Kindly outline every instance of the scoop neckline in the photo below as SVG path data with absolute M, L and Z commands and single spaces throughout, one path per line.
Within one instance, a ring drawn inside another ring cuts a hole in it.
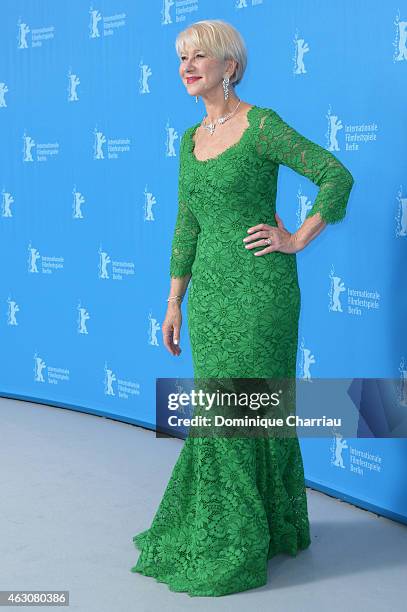
M 252 105 L 247 112 L 246 115 L 248 121 L 248 125 L 243 132 L 239 140 L 235 143 L 231 145 L 217 155 L 213 157 L 208 158 L 204 160 L 199 160 L 195 155 L 194 151 L 195 147 L 195 143 L 193 137 L 196 131 L 201 124 L 201 122 L 199 122 L 193 126 L 190 131 L 190 136 L 189 140 L 190 146 L 190 152 L 193 159 L 197 164 L 207 164 L 218 160 L 224 157 L 231 151 L 235 150 L 238 146 L 242 144 L 249 133 L 252 126 L 252 112 L 260 107 L 256 105 Z

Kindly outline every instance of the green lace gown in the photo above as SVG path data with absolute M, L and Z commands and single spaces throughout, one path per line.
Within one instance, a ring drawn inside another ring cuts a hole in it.
M 239 141 L 215 157 L 200 162 L 195 156 L 193 136 L 200 123 L 185 130 L 180 145 L 179 189 L 178 211 L 172 245 L 170 275 L 177 278 L 191 273 L 188 301 L 188 327 L 195 377 L 238 378 L 295 377 L 300 299 L 296 255 L 277 252 L 254 256 L 264 246 L 245 250 L 243 241 L 249 227 L 264 223 L 275 226 L 276 195 L 279 164 L 286 165 L 315 183 L 320 188 L 307 217 L 319 212 L 324 222 L 333 223 L 343 220 L 353 181 L 352 175 L 334 155 L 297 132 L 270 108 L 251 106 L 247 115 L 249 124 Z M 294 556 L 311 543 L 302 457 L 298 438 L 267 438 L 187 437 L 150 528 L 134 536 L 133 543 L 141 551 L 137 563 L 131 570 L 167 583 L 170 590 L 186 592 L 191 596 L 220 596 L 265 585 L 267 581 L 267 560 L 281 552 Z

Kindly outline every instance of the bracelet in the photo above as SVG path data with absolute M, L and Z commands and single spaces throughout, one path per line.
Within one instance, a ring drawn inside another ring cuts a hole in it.
M 171 301 L 178 301 L 179 299 L 179 303 L 181 303 L 183 298 L 183 296 L 179 295 L 174 295 L 176 296 L 172 296 L 168 297 L 166 301 L 168 302 Z

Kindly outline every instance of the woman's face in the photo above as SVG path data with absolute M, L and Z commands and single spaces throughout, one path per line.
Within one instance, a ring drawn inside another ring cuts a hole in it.
M 199 49 L 187 48 L 181 54 L 179 72 L 182 80 L 187 90 L 190 95 L 201 95 L 214 87 L 218 87 L 225 73 L 227 63 L 209 56 Z M 196 79 L 192 77 L 200 77 Z

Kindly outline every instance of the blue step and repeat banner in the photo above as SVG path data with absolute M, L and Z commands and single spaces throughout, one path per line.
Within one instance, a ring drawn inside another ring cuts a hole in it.
M 236 94 L 249 103 L 273 108 L 293 127 L 337 156 L 356 178 L 344 222 L 328 228 L 297 256 L 302 299 L 297 374 L 300 379 L 377 377 L 397 380 L 405 392 L 407 381 L 407 294 L 405 278 L 407 247 L 407 162 L 405 110 L 407 106 L 407 7 L 403 2 L 362 0 L 328 3 L 317 0 L 164 0 L 160 1 L 108 0 L 57 2 L 50 0 L 2 0 L 0 7 L 0 128 L 1 250 L 0 392 L 2 396 L 26 399 L 105 416 L 155 429 L 155 378 L 188 378 L 194 376 L 185 316 L 181 335 L 182 357 L 172 357 L 163 345 L 161 331 L 169 288 L 169 256 L 177 208 L 179 145 L 183 131 L 203 118 L 206 108 L 187 93 L 179 77 L 175 41 L 178 32 L 194 21 L 217 18 L 232 23 L 243 34 L 248 50 L 248 68 Z M 322 439 L 301 439 L 307 484 L 397 520 L 407 522 L 407 440 L 334 437 Z M 297 230 L 314 199 L 319 187 L 284 166 L 280 167 L 278 211 L 289 231 Z

